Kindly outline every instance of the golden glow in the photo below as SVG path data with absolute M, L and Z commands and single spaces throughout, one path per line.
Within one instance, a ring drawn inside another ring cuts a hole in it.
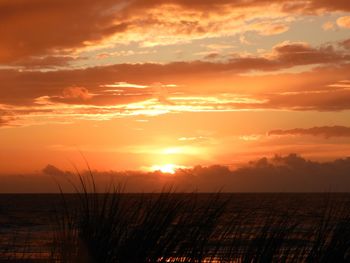
M 335 159 L 350 155 L 350 135 L 346 132 L 350 126 L 350 37 L 350 13 L 345 1 L 292 0 L 280 1 L 239 1 L 248 3 L 236 5 L 226 1 L 129 1 L 102 1 L 92 5 L 70 5 L 61 0 L 55 9 L 41 1 L 27 1 L 31 12 L 16 12 L 3 18 L 0 45 L 0 118 L 0 174 L 38 173 L 50 163 L 66 171 L 72 168 L 66 161 L 80 163 L 79 151 L 83 152 L 93 169 L 104 171 L 125 171 L 141 169 L 145 172 L 160 171 L 168 175 L 173 174 L 179 168 L 200 165 L 230 164 L 238 165 L 264 156 L 295 153 L 311 158 Z M 9 10 L 22 10 L 21 1 L 8 1 Z M 57 22 L 57 16 L 65 18 Z
M 190 146 L 180 146 L 176 147 L 171 147 L 162 149 L 158 152 L 161 154 L 168 155 L 177 155 L 182 154 L 191 155 L 198 154 L 198 152 L 203 152 L 203 150 L 199 150 L 198 147 Z
M 179 154 L 183 153 L 182 149 L 178 147 L 175 147 L 171 148 L 167 148 L 162 151 L 163 154 L 171 155 L 172 154 Z
M 159 171 L 163 173 L 174 174 L 175 174 L 176 170 L 176 169 L 180 168 L 180 167 L 173 164 L 165 164 L 163 165 L 153 165 L 151 168 L 152 171 Z

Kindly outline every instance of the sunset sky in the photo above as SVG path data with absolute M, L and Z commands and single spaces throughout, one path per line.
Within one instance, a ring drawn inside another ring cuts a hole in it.
M 49 164 L 68 171 L 73 163 L 83 167 L 81 152 L 93 168 L 99 171 L 118 171 L 133 170 L 173 172 L 177 168 L 189 168 L 197 165 L 208 166 L 216 164 L 236 168 L 243 164 L 263 157 L 284 156 L 295 153 L 313 161 L 324 162 L 350 156 L 350 0 L 97 0 L 0 0 L 0 175 L 37 173 Z

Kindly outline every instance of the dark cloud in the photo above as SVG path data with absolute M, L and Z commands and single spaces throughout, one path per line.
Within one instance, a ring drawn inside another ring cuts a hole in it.
M 8 124 L 8 121 L 3 118 L 5 117 L 0 116 L 0 127 L 5 126 Z
M 205 56 L 204 59 L 210 60 L 219 58 L 220 56 L 220 54 L 216 52 L 212 52 L 214 53 L 211 53 Z
M 53 165 L 48 164 L 42 171 L 43 173 L 47 175 L 58 176 L 62 176 L 67 175 L 67 172 L 65 172 L 61 170 Z
M 4 117 L 5 113 L 1 111 L 0 112 L 0 127 L 5 125 L 8 123 L 7 119 L 6 121 Z
M 125 185 L 125 192 L 149 192 L 162 191 L 165 185 L 172 185 L 179 191 L 222 192 L 325 192 L 329 191 L 336 192 L 350 192 L 350 157 L 326 162 L 311 161 L 294 154 L 285 156 L 276 156 L 270 159 L 262 158 L 234 170 L 230 169 L 226 166 L 216 165 L 207 167 L 197 166 L 191 169 L 180 169 L 173 175 L 162 174 L 161 172 L 105 172 L 93 171 L 98 188 L 102 191 L 112 183 Z M 0 192 L 18 192 L 26 190 L 32 192 L 58 192 L 57 181 L 65 191 L 75 191 L 70 182 L 80 185 L 76 175 L 63 171 L 49 164 L 42 172 L 50 177 L 35 175 L 29 175 L 2 177 L 2 183 L 0 187 Z M 81 175 L 88 177 L 88 172 L 81 171 Z M 52 175 L 56 176 L 54 182 Z
M 341 44 L 339 45 L 346 49 L 350 50 L 350 39 L 349 39 L 342 41 L 338 44 Z
M 326 139 L 334 137 L 350 137 L 350 127 L 340 126 L 324 126 L 322 127 L 315 127 L 304 129 L 306 128 L 298 128 L 286 130 L 273 130 L 268 132 L 268 135 L 271 136 L 278 135 L 276 136 L 293 135 L 308 135 L 322 137 L 326 138 Z
M 338 111 L 350 109 L 350 90 L 346 89 L 334 90 L 328 89 L 330 90 L 323 90 L 320 92 L 311 93 L 305 92 L 299 92 L 287 94 L 273 94 L 266 96 L 268 102 L 264 105 L 262 105 L 263 108 L 280 109 L 289 109 L 303 111 L 307 110 L 324 111 Z
M 12 112 L 7 111 L 3 110 L 0 109 L 0 127 L 13 126 L 13 122 L 16 121 L 17 118 L 16 118 L 14 113 Z
M 125 183 L 127 191 L 135 192 L 142 191 L 150 192 L 155 191 L 161 191 L 165 184 L 173 185 L 181 191 L 190 191 L 197 190 L 201 192 L 216 192 L 220 190 L 227 192 L 303 192 L 350 191 L 350 157 L 327 162 L 317 162 L 309 160 L 295 154 L 291 154 L 286 156 L 275 156 L 271 159 L 265 158 L 250 162 L 248 164 L 234 170 L 226 166 L 219 165 L 215 165 L 207 167 L 197 166 L 190 169 L 179 169 L 173 176 L 165 175 L 160 172 L 145 173 L 141 172 L 94 172 L 96 178 L 102 185 L 113 181 Z
M 81 97 L 73 97 L 53 96 L 48 98 L 47 103 L 60 103 L 74 105 L 82 105 L 99 106 L 103 107 L 104 106 L 112 106 L 121 105 L 138 102 L 141 102 L 154 97 L 153 93 L 141 93 L 136 95 L 131 94 L 127 95 L 119 94 L 121 95 L 105 94 L 101 94 L 92 96 L 91 98 L 85 99 Z M 88 114 L 89 109 L 87 109 Z
M 239 169 L 235 172 L 235 176 L 242 178 L 242 183 L 247 184 L 247 188 L 251 183 L 258 189 L 268 189 L 271 191 L 285 191 L 296 192 L 300 191 L 313 192 L 340 191 L 350 191 L 350 178 L 349 174 L 350 168 L 350 158 L 340 159 L 330 162 L 321 163 L 307 160 L 295 154 L 291 154 L 285 157 L 277 156 L 271 159 L 263 158 L 257 161 L 251 163 L 247 166 Z
M 299 65 L 305 65 L 321 63 L 334 63 L 342 61 L 346 61 L 350 59 L 350 54 L 343 54 L 335 51 L 332 45 L 322 46 L 318 48 L 314 48 L 305 43 L 284 42 L 274 47 L 273 52 L 275 52 L 277 56 L 277 60 L 281 63 L 281 67 L 285 67 Z
M 117 32 L 122 32 L 126 30 L 127 24 L 122 24 L 114 23 L 115 17 L 113 10 L 121 1 L 107 0 L 98 1 L 84 0 L 78 0 L 73 2 L 66 0 L 54 0 L 48 2 L 44 0 L 34 0 L 29 2 L 24 0 L 6 0 L 0 2 L 0 21 L 1 25 L 0 32 L 1 37 L 0 48 L 0 62 L 6 63 L 32 56 L 49 54 L 56 50 L 75 47 L 84 46 L 84 41 L 96 41 Z
M 19 67 L 33 70 L 34 69 L 39 69 L 43 68 L 50 69 L 54 69 L 58 67 L 68 66 L 70 63 L 76 60 L 77 59 L 71 56 L 45 56 L 43 57 L 30 57 L 23 59 L 17 60 L 13 62 L 8 64 L 8 65 L 13 66 L 17 66 Z

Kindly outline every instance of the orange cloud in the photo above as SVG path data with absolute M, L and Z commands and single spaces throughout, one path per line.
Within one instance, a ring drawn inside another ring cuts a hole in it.
M 280 34 L 285 32 L 289 30 L 289 26 L 285 25 L 287 24 L 276 23 L 278 24 L 272 23 L 270 22 L 272 21 L 268 21 L 266 22 L 262 22 L 256 23 L 251 25 L 251 29 L 254 30 L 255 30 L 261 35 L 267 36 Z
M 92 98 L 93 95 L 89 93 L 88 89 L 87 89 L 83 87 L 67 87 L 69 88 L 65 88 L 62 93 L 64 98 L 73 99 L 79 98 L 80 99 L 86 100 Z
M 14 118 L 13 116 L 12 118 L 12 114 L 8 112 L 2 111 L 0 109 L 0 127 L 10 126 L 12 120 L 13 122 Z
M 329 111 L 338 111 L 343 110 L 350 109 L 350 103 L 348 103 L 350 96 L 350 91 L 344 82 L 344 87 L 326 89 L 311 91 L 292 92 L 288 92 L 280 94 L 271 94 L 268 100 L 270 101 L 265 105 L 271 108 L 289 109 L 298 110 L 306 110 Z
M 341 82 L 348 79 L 349 65 L 349 52 L 345 49 L 338 49 L 331 45 L 313 47 L 303 42 L 286 42 L 275 45 L 270 52 L 254 56 L 226 56 L 224 61 L 202 61 L 174 62 L 166 64 L 153 63 L 135 64 L 124 64 L 72 70 L 61 70 L 45 72 L 35 71 L 0 70 L 0 81 L 2 85 L 0 92 L 0 108 L 6 112 L 6 119 L 15 116 L 18 122 L 32 123 L 50 121 L 62 121 L 79 119 L 100 120 L 116 118 L 122 116 L 148 115 L 152 116 L 172 112 L 223 111 L 277 109 L 332 111 L 350 109 L 350 91 L 347 83 Z M 278 71 L 306 65 L 313 65 L 314 69 L 307 72 L 287 74 Z M 264 76 L 259 76 L 258 72 L 264 72 Z M 234 90 L 229 83 L 235 83 Z
M 240 34 L 249 31 L 256 31 L 262 35 L 267 35 L 283 33 L 289 28 L 290 16 L 295 16 L 313 13 L 339 11 L 350 11 L 350 6 L 347 0 L 336 1 L 324 0 L 300 1 L 285 0 L 281 1 L 254 0 L 250 1 L 239 0 L 233 2 L 229 0 L 220 1 L 174 0 L 152 0 L 148 1 L 138 0 L 134 1 L 128 0 L 101 0 L 93 3 L 88 0 L 77 0 L 73 3 L 68 0 L 55 1 L 35 0 L 30 1 L 16 0 L 6 0 L 1 2 L 0 7 L 1 26 L 0 61 L 3 65 L 11 64 L 37 67 L 44 66 L 64 65 L 70 61 L 70 56 L 85 48 L 112 47 L 122 43 L 137 42 L 145 46 L 160 45 L 190 41 L 200 38 L 214 37 Z M 339 25 L 347 27 L 347 17 L 338 19 Z
M 334 30 L 335 29 L 335 25 L 332 21 L 329 21 L 325 22 L 322 26 L 323 30 L 326 31 Z
M 339 27 L 348 28 L 350 29 L 350 16 L 344 16 L 337 19 L 337 24 Z
M 208 10 L 206 11 L 212 10 L 219 7 L 223 5 L 230 5 L 237 8 L 256 6 L 258 7 L 267 6 L 274 4 L 280 4 L 282 9 L 289 12 L 307 12 L 316 11 L 320 9 L 331 11 L 350 11 L 350 3 L 346 0 L 337 0 L 339 1 L 326 0 L 296 1 L 292 0 L 250 0 L 252 1 L 239 0 L 232 2 L 232 0 L 223 0 L 214 2 L 210 0 L 204 0 L 200 1 L 196 0 L 151 0 L 146 2 L 141 0 L 133 1 L 129 8 L 145 8 L 163 4 L 167 4 L 171 3 L 193 9 Z
M 324 126 L 322 127 L 304 128 L 300 128 L 285 130 L 273 130 L 269 132 L 268 133 L 269 136 L 279 136 L 298 135 L 302 135 L 300 136 L 307 135 L 321 137 L 323 137 L 327 139 L 329 138 L 336 137 L 350 137 L 350 127 L 340 126 Z

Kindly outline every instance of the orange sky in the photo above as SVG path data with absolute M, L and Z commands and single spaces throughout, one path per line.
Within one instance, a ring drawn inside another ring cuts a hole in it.
M 48 163 L 69 171 L 73 163 L 84 166 L 80 152 L 84 154 L 93 168 L 100 171 L 141 170 L 145 171 L 160 170 L 171 172 L 178 167 L 204 166 L 218 164 L 236 168 L 249 161 L 268 156 L 296 153 L 312 160 L 326 161 L 350 156 L 350 2 L 346 0 L 273 0 L 222 0 L 218 1 L 200 0 L 74 0 L 1 0 L 0 7 L 0 174 L 39 173 Z

